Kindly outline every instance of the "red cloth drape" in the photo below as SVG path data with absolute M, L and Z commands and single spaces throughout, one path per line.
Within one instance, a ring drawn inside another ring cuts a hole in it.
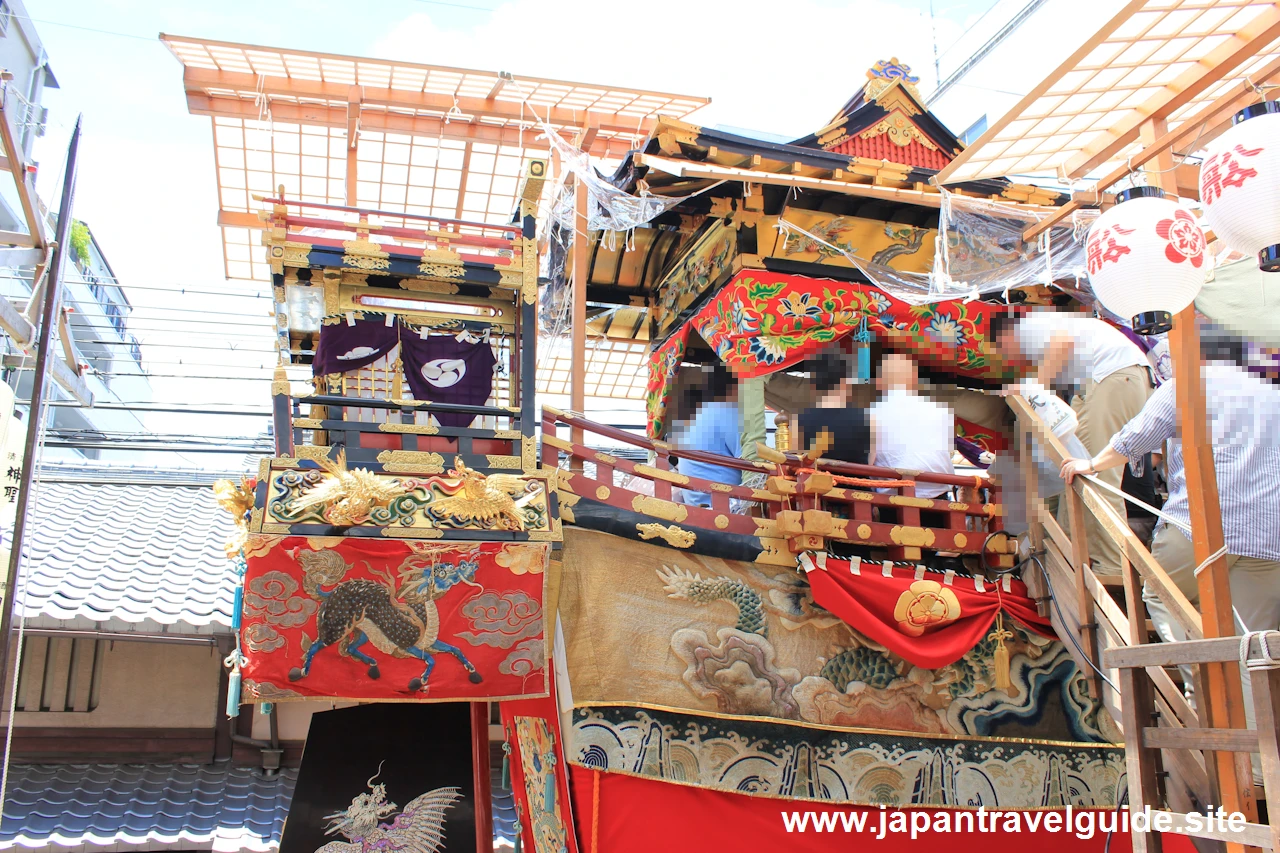
M 954 577 L 949 585 L 936 573 L 917 581 L 913 570 L 894 567 L 891 578 L 883 575 L 880 563 L 863 562 L 857 575 L 852 572 L 850 561 L 827 559 L 826 570 L 816 569 L 807 575 L 816 603 L 915 666 L 933 670 L 956 662 L 987 636 L 1000 609 L 1029 629 L 1047 637 L 1056 637 L 1049 620 L 1040 616 L 1022 581 L 1011 580 L 1009 593 L 997 588 L 996 584 L 983 582 L 984 591 L 978 591 L 972 578 Z
M 933 807 L 904 808 L 908 828 L 915 813 L 930 815 L 929 829 L 918 832 L 914 841 L 908 833 L 887 832 L 878 840 L 881 808 L 840 805 L 832 806 L 808 802 L 746 796 L 586 769 L 575 765 L 569 769 L 578 831 L 584 853 L 708 853 L 722 851 L 785 850 L 789 853 L 829 853 L 834 850 L 872 849 L 892 853 L 930 849 L 958 853 L 988 853 L 993 849 L 1033 844 L 1037 853 L 1102 853 L 1107 844 L 1107 833 L 1097 831 L 1099 820 L 1112 821 L 1113 810 L 1085 809 L 1090 818 L 1080 818 L 1073 809 L 1072 825 L 1088 835 L 1081 823 L 1087 819 L 1095 828 L 1091 838 L 1081 839 L 1073 832 L 1047 830 L 1044 817 L 1055 813 L 1059 827 L 1065 826 L 1065 810 L 1020 811 L 1021 832 L 1006 831 L 1007 818 L 1001 817 L 996 832 L 935 831 L 933 821 L 940 812 L 950 812 L 949 820 L 962 810 Z M 834 831 L 787 831 L 782 814 L 794 812 L 862 816 L 864 830 L 846 832 L 837 817 Z M 1167 853 L 1196 853 L 1187 836 L 1163 834 Z M 1132 848 L 1130 835 L 1117 831 L 1110 840 L 1110 853 L 1128 853 Z M 1036 831 L 1030 831 L 1024 819 L 1039 815 Z M 895 809 L 886 811 L 886 829 Z M 989 824 L 991 811 L 984 814 Z

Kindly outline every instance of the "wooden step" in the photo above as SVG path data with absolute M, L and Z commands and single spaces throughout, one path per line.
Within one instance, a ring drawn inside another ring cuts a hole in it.
M 1159 815 L 1166 815 L 1172 820 L 1171 829 L 1180 834 L 1242 844 L 1246 846 L 1280 851 L 1280 824 L 1276 827 L 1245 822 L 1240 832 L 1218 829 L 1219 824 L 1215 816 L 1212 829 L 1203 827 L 1209 821 L 1204 814 L 1197 815 L 1201 829 L 1193 830 L 1188 828 L 1188 815 L 1183 813 L 1153 810 L 1151 814 L 1154 822 Z

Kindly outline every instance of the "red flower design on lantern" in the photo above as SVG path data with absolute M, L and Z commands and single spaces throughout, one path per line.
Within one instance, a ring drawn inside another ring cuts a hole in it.
M 1166 257 L 1173 263 L 1190 262 L 1193 267 L 1200 268 L 1204 261 L 1205 240 L 1204 235 L 1194 216 L 1185 210 L 1178 209 L 1173 217 L 1161 220 L 1157 223 L 1156 230 L 1160 237 L 1168 241 L 1165 251 Z

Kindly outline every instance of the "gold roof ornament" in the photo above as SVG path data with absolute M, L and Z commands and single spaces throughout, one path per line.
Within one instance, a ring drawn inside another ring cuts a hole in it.
M 897 57 L 893 57 L 888 60 L 879 60 L 866 73 L 868 80 L 864 87 L 865 99 L 871 101 L 876 101 L 892 87 L 894 83 L 898 83 L 917 100 L 923 100 L 918 87 L 919 78 L 912 75 L 910 66 L 899 61 Z

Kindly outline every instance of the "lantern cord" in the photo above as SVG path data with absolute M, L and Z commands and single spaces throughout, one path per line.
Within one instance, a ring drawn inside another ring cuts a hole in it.
M 1195 138 L 1184 154 L 1172 152 L 1172 156 L 1178 159 L 1177 163 L 1169 168 L 1161 170 L 1144 167 L 1139 170 L 1135 169 L 1132 164 L 1132 154 L 1126 158 L 1128 173 L 1127 177 L 1131 179 L 1130 186 L 1137 186 L 1133 182 L 1134 175 L 1160 175 L 1175 171 L 1185 165 L 1198 149 L 1200 140 L 1208 124 L 1208 118 L 1200 125 Z M 1258 94 L 1262 94 L 1260 89 Z

